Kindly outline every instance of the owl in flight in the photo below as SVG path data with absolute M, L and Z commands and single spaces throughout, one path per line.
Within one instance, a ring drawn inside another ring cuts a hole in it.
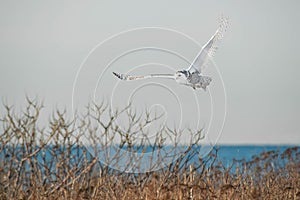
M 178 71 L 173 74 L 154 74 L 135 76 L 121 74 L 114 72 L 112 73 L 121 80 L 128 81 L 141 79 L 152 78 L 163 78 L 174 79 L 178 83 L 183 85 L 190 86 L 195 89 L 200 88 L 204 89 L 206 91 L 207 86 L 209 85 L 213 78 L 207 76 L 203 76 L 202 73 L 203 70 L 210 60 L 214 55 L 218 47 L 217 46 L 223 37 L 224 33 L 225 33 L 228 26 L 228 18 L 221 18 L 219 27 L 215 33 L 210 39 L 202 48 L 201 50 L 195 58 L 191 65 L 186 69 Z

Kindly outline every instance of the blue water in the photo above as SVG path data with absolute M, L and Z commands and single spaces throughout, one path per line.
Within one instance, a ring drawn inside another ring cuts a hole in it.
M 254 156 L 259 156 L 262 152 L 273 151 L 271 150 L 277 151 L 280 153 L 289 148 L 297 146 L 300 147 L 299 145 L 215 145 L 217 146 L 213 147 L 218 149 L 218 159 L 225 163 L 229 163 L 233 161 L 234 159 L 237 160 L 243 160 L 247 161 L 251 160 Z M 72 155 L 82 156 L 82 149 L 79 148 L 75 146 L 72 149 Z M 56 149 L 55 154 L 59 154 L 64 151 L 65 153 L 66 149 L 62 148 L 58 148 L 60 149 Z M 4 158 L 5 151 L 6 153 L 10 152 L 5 150 L 1 152 L 0 153 L 0 158 Z M 51 160 L 51 155 L 46 153 L 47 159 L 47 160 Z M 48 146 L 49 149 L 52 149 L 53 147 Z M 172 148 L 172 146 L 169 147 Z
M 232 165 L 234 161 L 248 161 L 252 160 L 255 156 L 259 157 L 261 153 L 269 151 L 276 151 L 280 154 L 290 147 L 295 147 L 295 145 L 291 146 L 287 145 L 277 145 L 279 146 L 273 145 L 218 145 L 214 148 L 218 149 L 217 158 L 217 163 L 221 163 L 225 167 Z M 41 152 L 37 155 L 37 159 L 42 163 L 52 160 L 52 155 L 55 154 L 56 156 L 61 154 L 66 153 L 66 149 L 62 147 L 56 148 L 52 146 L 48 146 L 46 151 Z M 76 146 L 73 146 L 71 150 L 71 157 L 70 162 L 78 163 L 78 161 L 83 159 L 84 155 L 83 154 L 83 149 Z M 10 159 L 9 152 L 10 152 L 9 147 L 0 152 L 0 160 Z M 200 156 L 196 154 L 191 159 L 190 163 L 197 162 L 197 160 Z M 123 156 L 124 160 L 118 160 L 119 164 L 122 162 L 126 162 L 126 157 Z M 87 159 L 90 160 L 92 159 L 92 156 L 87 153 Z M 146 166 L 148 161 L 146 157 L 143 164 Z M 20 153 L 18 159 L 22 159 L 22 153 Z M 207 155 L 202 157 L 205 159 L 210 156 Z M 46 160 L 42 159 L 44 153 Z M 172 149 L 172 146 L 168 146 L 168 148 Z M 193 148 L 199 148 L 198 146 Z
M 216 147 L 220 147 L 218 154 L 218 159 L 225 164 L 229 165 L 232 163 L 234 159 L 237 160 L 242 160 L 249 161 L 255 156 L 259 156 L 261 153 L 269 151 L 277 151 L 280 153 L 279 154 L 283 152 L 287 149 L 295 146 L 294 144 L 293 146 L 287 145 L 277 145 L 279 146 L 273 145 L 220 145 Z

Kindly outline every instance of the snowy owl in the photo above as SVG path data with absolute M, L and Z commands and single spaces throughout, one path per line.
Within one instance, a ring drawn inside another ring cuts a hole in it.
M 183 85 L 190 86 L 195 89 L 197 88 L 201 88 L 205 90 L 212 80 L 212 78 L 207 76 L 203 76 L 202 73 L 203 70 L 210 60 L 214 55 L 218 47 L 217 46 L 223 37 L 228 25 L 228 18 L 221 18 L 219 27 L 215 33 L 210 39 L 202 48 L 201 50 L 195 58 L 191 65 L 186 69 L 178 71 L 174 74 L 154 74 L 135 76 L 121 74 L 114 72 L 112 73 L 120 79 L 125 81 L 142 79 L 151 78 L 165 78 L 174 79 L 178 83 Z

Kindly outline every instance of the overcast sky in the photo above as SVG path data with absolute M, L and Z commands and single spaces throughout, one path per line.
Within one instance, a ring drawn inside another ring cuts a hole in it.
M 109 37 L 122 31 L 140 27 L 159 27 L 171 29 L 184 33 L 195 39 L 200 44 L 204 44 L 215 31 L 218 25 L 218 17 L 222 14 L 230 18 L 230 26 L 222 42 L 214 60 L 220 71 L 225 85 L 227 98 L 227 114 L 224 128 L 219 143 L 288 144 L 300 144 L 300 43 L 299 10 L 300 2 L 296 0 L 286 1 L 231 1 L 121 1 L 117 4 L 112 1 L 65 1 L 0 1 L 0 94 L 3 100 L 19 105 L 23 104 L 25 94 L 36 95 L 45 100 L 46 107 L 50 110 L 56 106 L 65 106 L 71 111 L 73 83 L 81 64 L 94 47 Z M 140 40 L 145 40 L 146 35 L 151 33 L 136 33 L 136 40 L 125 41 L 124 38 L 118 45 L 118 39 L 108 43 L 107 52 L 102 49 L 87 61 L 97 63 L 97 58 L 104 60 L 109 58 L 109 54 L 114 50 L 126 51 L 125 46 Z M 195 56 L 197 46 L 185 41 L 174 41 L 177 36 L 170 36 L 167 44 L 171 48 L 181 49 L 183 54 L 190 60 Z M 157 62 L 155 53 L 149 55 L 145 53 L 138 58 L 148 57 L 145 62 Z M 163 32 L 148 40 L 165 42 L 167 37 L 163 36 Z M 184 65 L 182 60 L 166 55 L 169 65 L 177 61 Z M 125 64 L 136 59 L 132 56 L 121 61 Z M 88 96 L 93 94 L 80 93 L 79 96 Z M 115 81 L 114 77 L 109 77 L 110 81 Z M 101 97 L 101 91 L 97 91 L 97 95 Z M 100 66 L 100 71 L 105 68 Z M 94 71 L 90 71 L 92 77 Z M 143 63 L 139 61 L 136 65 Z M 199 90 L 201 94 L 205 93 Z

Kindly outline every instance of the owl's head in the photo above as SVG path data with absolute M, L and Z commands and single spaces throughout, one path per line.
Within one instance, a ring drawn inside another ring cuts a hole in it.
M 188 73 L 186 70 L 180 70 L 182 71 L 177 71 L 175 74 L 175 78 L 176 82 L 183 84 L 186 84 L 187 83 Z

